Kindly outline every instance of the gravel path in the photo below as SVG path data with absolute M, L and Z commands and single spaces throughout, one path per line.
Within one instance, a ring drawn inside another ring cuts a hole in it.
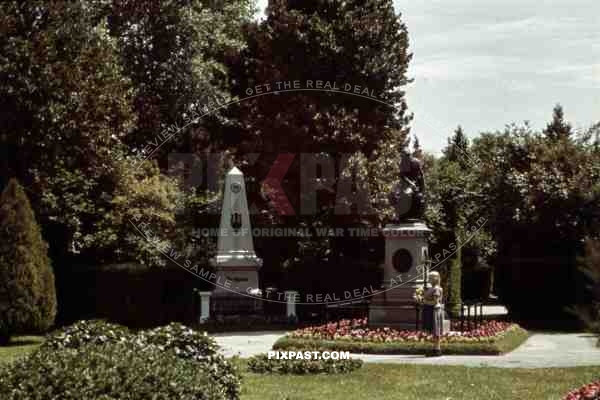
M 595 346 L 596 338 L 591 335 L 583 333 L 563 334 L 534 333 L 526 342 L 513 352 L 500 356 L 445 356 L 434 358 L 429 358 L 418 355 L 373 355 L 357 354 L 353 356 L 368 362 L 452 365 L 460 365 L 473 367 L 486 366 L 510 368 L 534 368 L 588 366 L 600 366 L 600 349 Z M 285 332 L 253 332 L 251 333 L 230 333 L 214 335 L 224 354 L 228 357 L 235 355 L 246 357 L 269 351 L 276 340 L 285 334 Z

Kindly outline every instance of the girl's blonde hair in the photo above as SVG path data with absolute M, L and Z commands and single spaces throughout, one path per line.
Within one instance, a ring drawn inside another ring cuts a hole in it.
M 435 278 L 438 283 L 442 282 L 441 281 L 441 277 L 439 273 L 440 272 L 435 271 L 429 272 L 428 276 L 431 281 L 431 278 Z

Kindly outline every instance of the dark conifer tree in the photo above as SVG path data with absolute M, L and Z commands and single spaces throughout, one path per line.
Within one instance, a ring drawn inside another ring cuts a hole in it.
M 553 110 L 553 118 L 551 123 L 549 123 L 544 131 L 544 133 L 549 139 L 554 140 L 569 139 L 572 135 L 572 128 L 570 124 L 565 121 L 563 107 L 558 103 Z
M 45 331 L 52 326 L 56 313 L 56 300 L 54 276 L 47 252 L 47 244 L 43 239 L 27 197 L 23 189 L 15 179 L 11 179 L 0 198 L 0 344 L 7 344 L 11 336 L 16 333 Z

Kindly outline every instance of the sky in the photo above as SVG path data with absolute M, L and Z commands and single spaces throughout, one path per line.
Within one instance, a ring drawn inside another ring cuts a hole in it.
M 411 132 L 418 136 L 421 146 L 427 151 L 437 153 L 446 145 L 448 137 L 459 123 L 468 136 L 472 137 L 483 131 L 502 130 L 507 123 L 529 121 L 535 129 L 543 129 L 551 117 L 554 104 L 562 103 L 566 118 L 577 129 L 583 129 L 600 120 L 600 0 L 394 0 L 394 4 L 409 32 L 410 46 L 413 56 L 408 75 L 415 80 L 406 88 L 408 108 L 414 113 Z M 258 0 L 258 7 L 263 10 L 268 0 Z

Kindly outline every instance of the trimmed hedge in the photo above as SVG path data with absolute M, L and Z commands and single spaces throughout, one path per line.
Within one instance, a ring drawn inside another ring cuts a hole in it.
M 248 368 L 251 372 L 262 373 L 295 374 L 301 375 L 308 374 L 318 374 L 323 373 L 327 374 L 342 373 L 350 373 L 362 367 L 362 360 L 356 359 L 341 359 L 337 360 L 329 359 L 315 359 L 310 356 L 301 358 L 283 359 L 270 358 L 265 354 L 262 354 L 252 357 L 248 361 Z
M 329 340 L 297 338 L 286 336 L 277 341 L 273 346 L 273 350 L 291 350 L 348 351 L 352 353 L 379 354 L 421 354 L 430 352 L 435 348 L 432 341 L 406 341 L 374 342 L 355 340 Z M 467 340 L 460 342 L 441 341 L 442 353 L 449 355 L 499 355 L 512 351 L 523 343 L 528 337 L 528 332 L 517 325 L 513 327 L 497 338 Z
M 202 365 L 190 360 L 184 360 L 169 352 L 165 352 L 157 346 L 150 346 L 142 350 L 127 343 L 100 345 L 87 344 L 77 349 L 65 348 L 59 350 L 39 349 L 27 358 L 18 361 L 0 371 L 0 392 L 4 400 L 44 400 L 119 399 L 208 400 L 225 400 L 231 398 L 215 380 L 211 373 L 209 365 Z
M 67 325 L 83 319 L 104 319 L 136 329 L 143 329 L 165 325 L 175 321 L 190 325 L 196 323 L 200 308 L 200 297 L 194 290 L 211 290 L 211 284 L 193 277 L 189 272 L 178 266 L 169 266 L 162 268 L 150 268 L 144 265 L 126 264 L 95 266 L 81 265 L 67 259 L 55 267 L 58 300 L 60 305 L 56 324 Z

